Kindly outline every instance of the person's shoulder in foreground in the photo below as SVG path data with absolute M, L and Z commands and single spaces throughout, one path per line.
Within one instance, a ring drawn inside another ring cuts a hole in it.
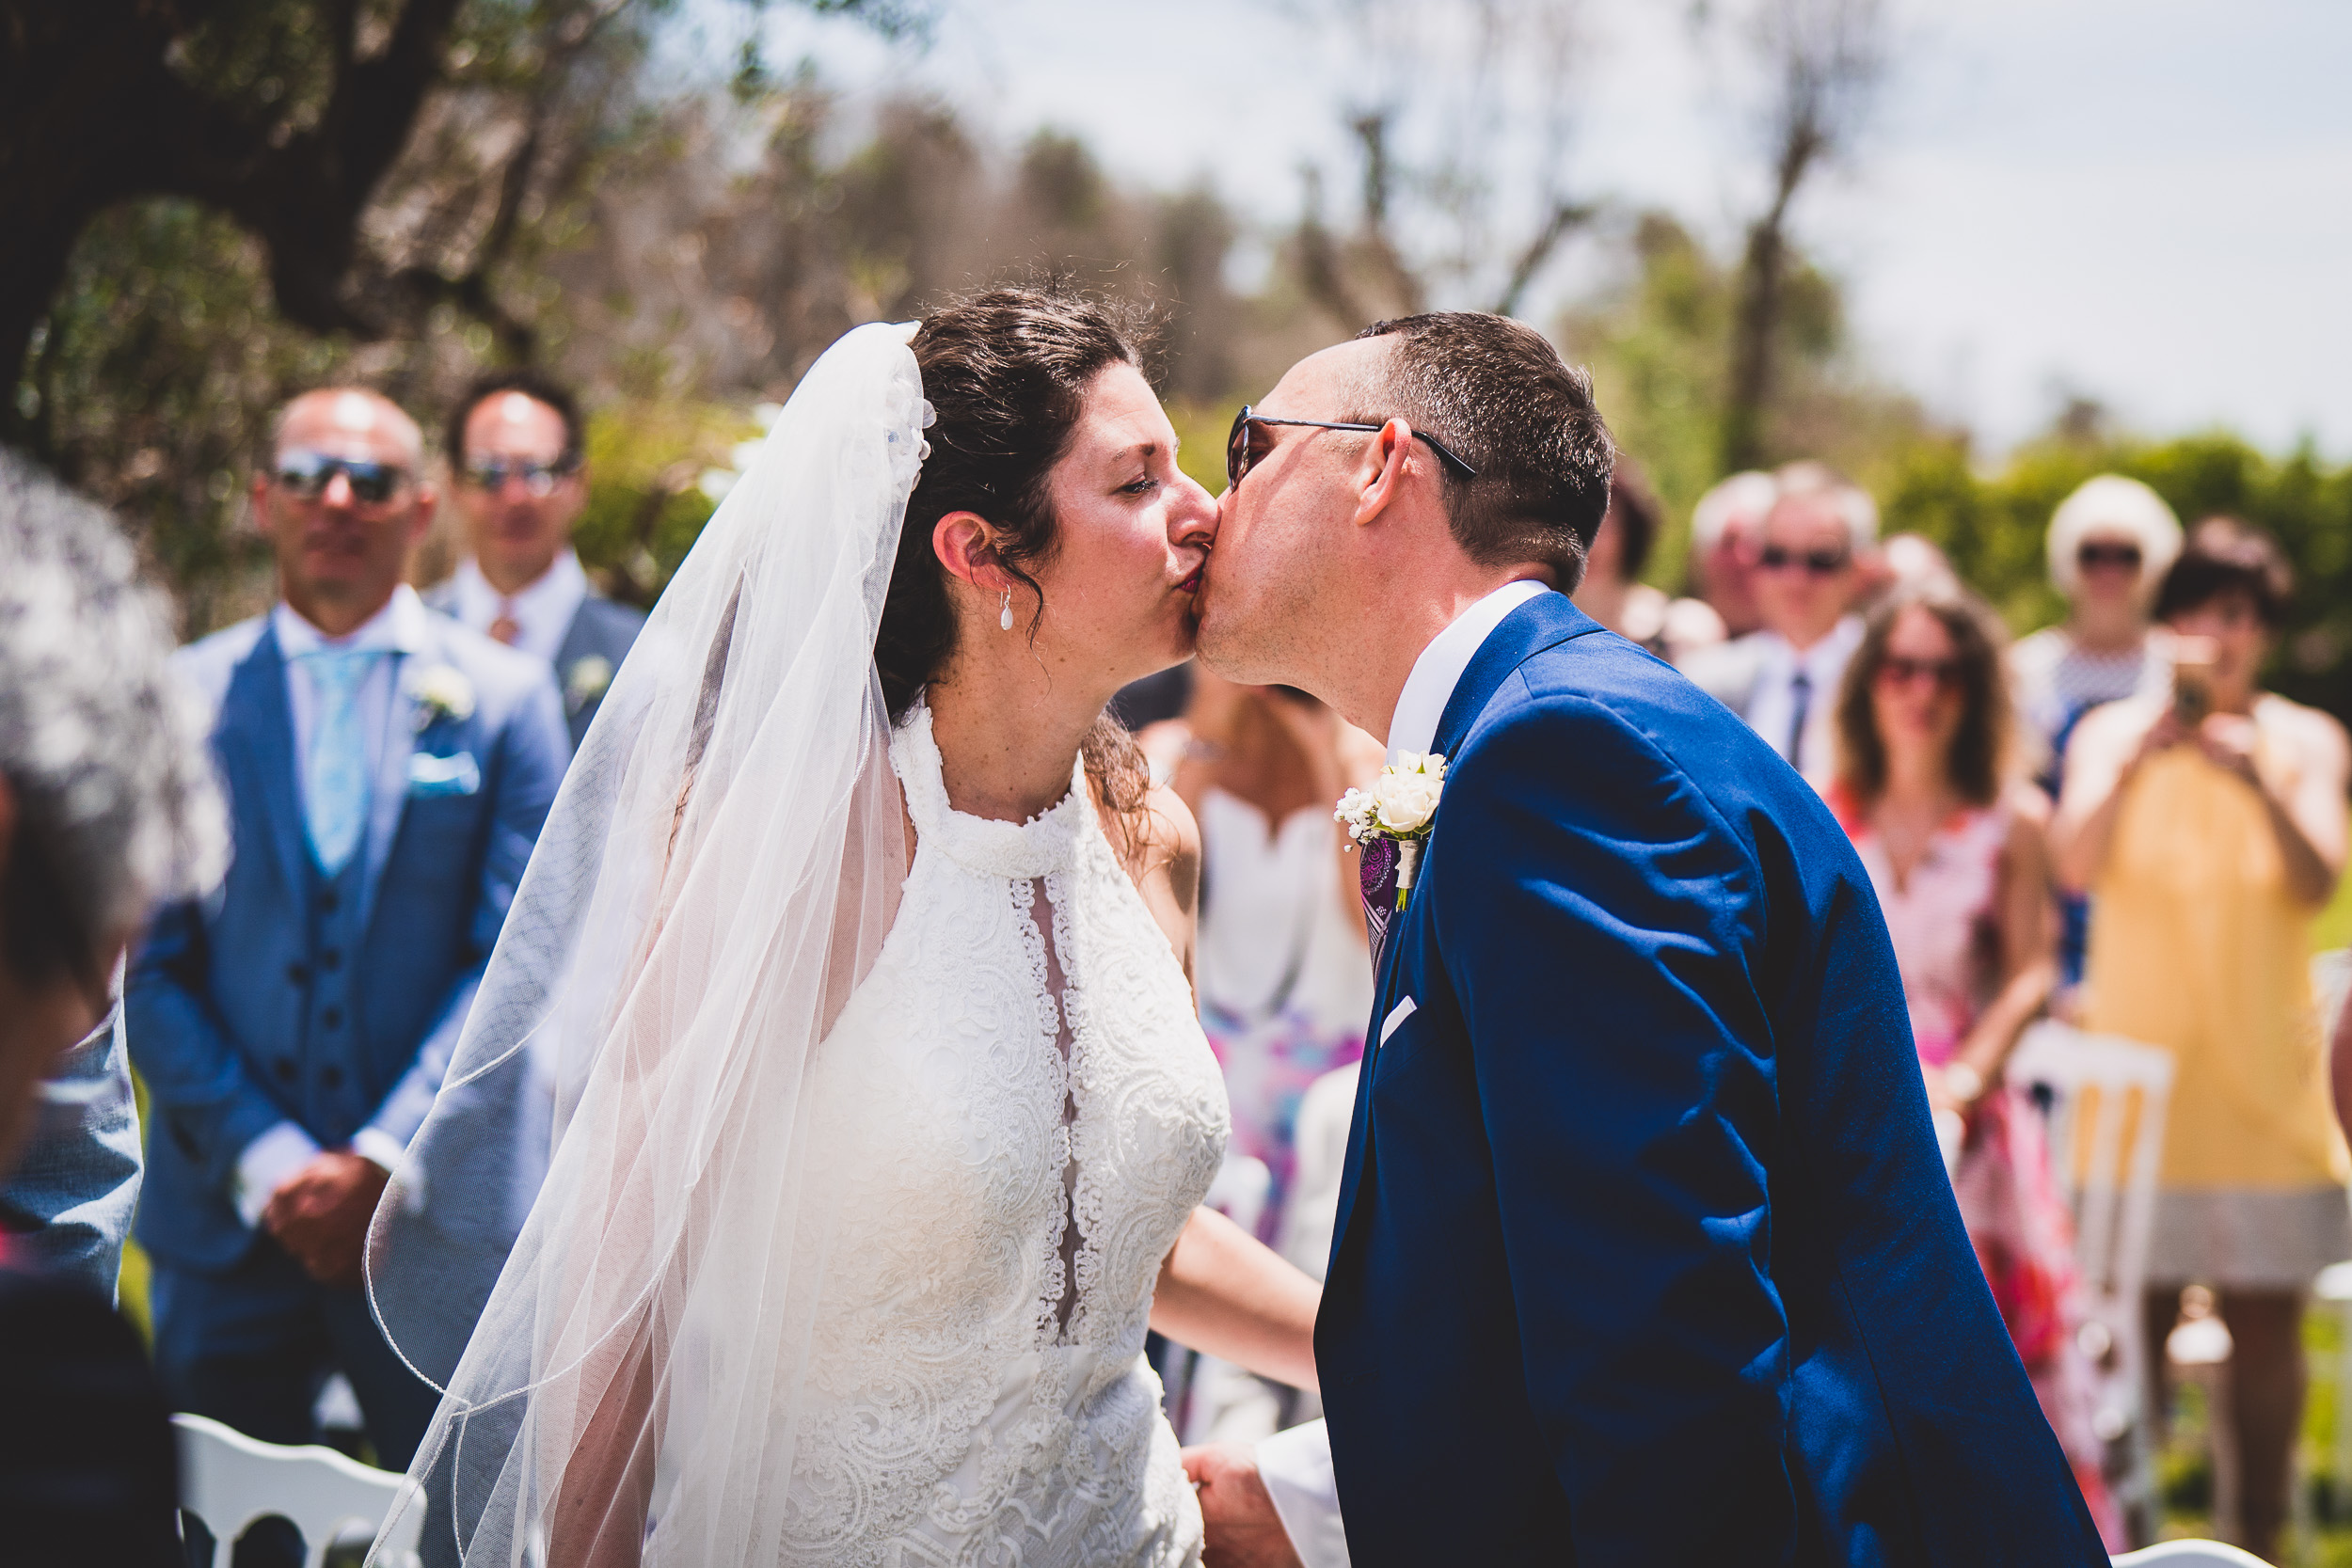
M 0 1560 L 25 1568 L 176 1564 L 181 1560 L 176 1528 L 177 1468 L 167 1408 L 135 1332 L 101 1295 L 75 1281 L 10 1261 L 0 1246 Z

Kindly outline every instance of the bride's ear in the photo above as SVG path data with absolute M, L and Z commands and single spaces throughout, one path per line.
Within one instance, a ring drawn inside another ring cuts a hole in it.
M 994 531 L 986 520 L 971 511 L 956 511 L 942 516 L 933 528 L 932 542 L 935 554 L 947 572 L 977 589 L 992 593 L 1011 584 L 999 563 L 994 544 Z

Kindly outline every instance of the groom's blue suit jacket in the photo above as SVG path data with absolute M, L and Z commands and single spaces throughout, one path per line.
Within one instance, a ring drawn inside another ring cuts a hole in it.
M 1451 763 L 1419 880 L 1383 954 L 1316 1343 L 1349 1550 L 1358 1568 L 1446 1564 L 2103 1564 L 2108 1560 L 1981 1276 L 1935 1144 L 1893 951 L 1866 872 L 1819 798 L 1732 714 L 1661 663 L 1549 593 L 1519 608 L 1489 637 L 1454 690 L 1435 742 Z

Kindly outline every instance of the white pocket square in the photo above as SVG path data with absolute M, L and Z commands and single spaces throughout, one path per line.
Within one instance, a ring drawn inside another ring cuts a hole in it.
M 1408 995 L 1399 1001 L 1389 1012 L 1380 1028 L 1377 1043 L 1384 1045 L 1402 1024 L 1418 1010 L 1416 1001 Z
M 482 773 L 471 752 L 461 752 L 445 757 L 419 752 L 411 756 L 408 772 L 408 793 L 413 796 L 471 795 L 479 790 Z

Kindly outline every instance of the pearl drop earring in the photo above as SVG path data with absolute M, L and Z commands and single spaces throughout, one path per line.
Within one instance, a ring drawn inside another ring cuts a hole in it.
M 1010 605 L 1010 594 L 1009 586 L 1003 592 L 1003 599 L 999 624 L 1002 630 L 1009 632 L 1013 628 L 1013 614 Z

